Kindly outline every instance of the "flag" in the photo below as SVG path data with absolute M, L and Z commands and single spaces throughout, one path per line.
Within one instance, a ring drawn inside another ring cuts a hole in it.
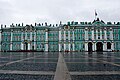
M 97 13 L 95 9 L 95 16 L 97 16 Z

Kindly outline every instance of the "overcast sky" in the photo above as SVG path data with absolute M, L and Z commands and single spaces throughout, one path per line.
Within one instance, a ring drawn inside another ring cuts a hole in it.
M 65 23 L 69 21 L 79 21 L 77 22 L 86 21 L 93 21 L 95 17 L 95 8 L 97 12 L 99 18 L 106 22 L 108 21 L 115 22 L 113 21 L 117 22 L 120 21 L 120 0 L 0 0 L 0 24 L 4 24 L 9 25 L 13 23 L 18 24 L 18 23 L 31 24 L 36 23 L 34 22 L 40 23 L 44 22 L 53 23 L 59 23 L 59 21 L 63 21 L 61 22 Z

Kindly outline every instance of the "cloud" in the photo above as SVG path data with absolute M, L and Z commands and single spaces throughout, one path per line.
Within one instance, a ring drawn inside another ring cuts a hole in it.
M 7 3 L 9 2 L 5 0 L 6 1 L 2 1 L 2 0 L 0 2 L 0 24 L 9 24 L 10 20 L 11 21 L 13 10 L 11 8 L 11 4 Z
M 119 21 L 120 19 L 119 15 L 120 11 L 120 5 L 119 7 L 120 0 L 108 0 L 110 1 L 104 0 L 1 0 L 0 3 L 0 19 L 0 23 L 6 24 L 17 23 L 22 23 L 22 22 L 27 24 L 28 23 L 42 22 L 55 23 L 59 23 L 59 21 L 63 21 L 65 24 L 68 21 L 93 21 L 95 16 L 94 14 L 96 8 L 98 15 L 98 17 L 99 17 L 105 21 L 110 21 L 114 22 L 115 21 Z

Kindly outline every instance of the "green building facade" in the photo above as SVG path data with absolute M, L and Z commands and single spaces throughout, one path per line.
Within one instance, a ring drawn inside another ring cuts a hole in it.
M 13 24 L 8 27 L 1 25 L 0 32 L 0 51 L 40 51 L 50 51 L 48 52 L 57 51 L 120 51 L 120 22 L 113 23 L 109 22 L 105 23 L 104 21 L 98 19 L 91 22 L 69 22 L 66 24 L 61 24 L 61 23 L 55 26 L 50 24 L 49 26 L 47 23 L 43 24 L 38 23 L 40 24 L 35 23 L 35 25 L 29 25 L 17 24 L 15 25 Z

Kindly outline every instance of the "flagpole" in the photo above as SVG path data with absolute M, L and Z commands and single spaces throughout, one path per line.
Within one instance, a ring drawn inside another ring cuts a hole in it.
M 95 16 L 95 21 L 96 19 L 96 14 Z
M 95 11 L 95 21 L 97 16 L 96 8 Z
M 96 19 L 96 15 L 95 16 L 95 21 Z M 96 9 L 95 12 L 96 13 Z

